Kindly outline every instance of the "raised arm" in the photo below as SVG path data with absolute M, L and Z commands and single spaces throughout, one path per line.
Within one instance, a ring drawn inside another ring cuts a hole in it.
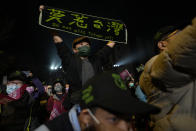
M 149 70 L 145 70 L 141 77 L 143 79 L 139 82 L 143 83 L 143 85 L 147 85 L 147 81 L 146 83 L 145 80 L 150 79 L 150 81 L 157 80 L 160 82 L 156 84 L 162 84 L 162 87 L 171 88 L 177 87 L 181 87 L 189 82 L 193 80 L 193 79 L 196 75 L 196 18 L 195 18 L 192 25 L 189 25 L 181 31 L 181 32 L 168 42 L 168 44 L 167 49 L 160 53 L 154 61 L 150 69 Z M 150 85 L 147 86 L 150 87 Z
M 114 47 L 116 43 L 112 41 L 109 41 L 104 47 L 97 52 L 95 56 L 97 61 L 98 59 L 100 61 L 102 65 L 104 65 L 108 62 L 109 58 L 110 54 L 111 55 L 113 47 Z

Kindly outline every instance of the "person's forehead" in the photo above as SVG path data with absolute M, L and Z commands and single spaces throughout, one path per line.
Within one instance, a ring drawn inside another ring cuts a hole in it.
M 83 44 L 89 45 L 89 43 L 85 41 L 82 41 L 77 44 L 75 45 L 77 46 Z
M 174 38 L 180 31 L 181 33 L 181 31 L 177 29 L 177 30 L 174 31 L 167 35 L 164 39 L 166 40 L 170 40 Z
M 99 106 L 96 110 L 96 114 L 98 115 L 105 116 L 117 116 L 115 114 L 106 109 L 104 109 L 100 107 Z
M 58 82 L 56 83 L 54 84 L 56 85 L 60 85 L 62 83 Z
M 23 81 L 19 80 L 10 80 L 12 81 L 8 81 L 8 83 L 23 83 Z
M 129 121 L 131 120 L 131 116 L 123 115 L 118 114 L 110 111 L 106 109 L 101 108 L 97 108 L 96 111 L 96 116 L 103 117 L 107 117 L 105 118 L 110 117 L 116 117 L 122 120 Z

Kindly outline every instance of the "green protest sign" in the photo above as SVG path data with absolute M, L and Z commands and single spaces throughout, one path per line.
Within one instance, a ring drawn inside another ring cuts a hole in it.
M 116 42 L 123 43 L 127 43 L 127 30 L 124 23 L 122 21 L 118 20 L 114 20 L 106 18 L 98 17 L 90 15 L 83 14 L 75 12 L 59 9 L 51 7 L 45 6 L 45 8 L 40 12 L 39 23 L 42 26 L 47 28 L 66 32 L 78 35 L 87 36 L 95 39 L 107 41 L 111 40 Z

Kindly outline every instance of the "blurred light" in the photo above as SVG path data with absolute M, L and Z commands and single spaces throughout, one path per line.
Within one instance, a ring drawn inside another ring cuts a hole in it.
M 51 66 L 50 68 L 51 70 L 55 70 L 62 69 L 62 66 Z
M 129 54 L 121 59 L 113 65 L 115 66 L 113 67 L 117 67 L 132 63 L 139 59 L 143 57 L 143 53 L 138 51 L 139 52 L 133 52 L 130 54 Z M 119 66 L 116 66 L 117 65 Z
M 52 66 L 49 68 L 52 70 L 54 70 L 54 67 Z
M 116 64 L 114 65 L 112 66 L 114 67 L 119 67 L 121 65 Z

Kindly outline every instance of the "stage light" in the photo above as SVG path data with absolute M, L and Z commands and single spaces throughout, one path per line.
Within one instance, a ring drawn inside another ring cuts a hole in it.
M 51 66 L 50 69 L 53 70 L 54 70 L 54 66 Z
M 116 64 L 114 65 L 112 66 L 114 67 L 119 67 L 121 65 Z

